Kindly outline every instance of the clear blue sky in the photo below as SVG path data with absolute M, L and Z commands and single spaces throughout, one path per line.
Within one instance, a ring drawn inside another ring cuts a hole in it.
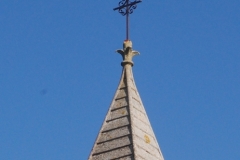
M 122 48 L 122 44 L 125 37 L 125 18 L 111 9 L 118 6 L 118 0 L 96 0 L 92 1 L 74 0 L 0 0 L 0 7 L 0 134 L 0 160 L 86 160 L 91 150 L 119 82 L 121 71 L 121 56 L 115 53 L 116 49 Z M 153 128 L 164 156 L 166 160 L 240 160 L 240 154 L 240 0 L 203 0 L 199 1 L 187 0 L 143 0 L 131 17 L 131 27 L 130 36 L 136 50 L 140 52 L 140 56 L 134 58 L 135 65 L 133 69 L 136 83 Z

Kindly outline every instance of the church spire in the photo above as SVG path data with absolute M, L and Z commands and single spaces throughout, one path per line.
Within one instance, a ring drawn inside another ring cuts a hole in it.
M 91 152 L 88 160 L 164 160 L 163 156 L 153 131 L 146 112 L 137 89 L 134 79 L 132 71 L 133 62 L 132 59 L 134 56 L 139 54 L 139 52 L 132 50 L 132 42 L 128 39 L 124 41 L 122 50 L 118 50 L 116 51 L 122 55 L 123 60 L 121 64 L 123 68 L 122 71 L 122 75 L 116 92 L 102 126 Z M 123 6 L 118 7 L 120 14 L 122 8 L 127 7 L 126 9 L 132 8 L 130 7 L 134 5 L 139 1 L 131 2 L 128 0 L 123 0 L 120 2 Z M 130 13 L 128 10 L 126 14 Z
M 96 141 L 90 155 L 89 160 L 155 160 L 164 160 L 156 138 L 153 131 L 145 110 L 136 86 L 134 80 L 132 69 L 133 63 L 131 58 L 139 52 L 132 50 L 132 41 L 124 41 L 123 47 L 124 46 L 123 50 L 116 50 L 121 54 L 123 58 L 122 66 L 123 66 L 122 74 L 119 85 L 108 112 L 102 126 Z

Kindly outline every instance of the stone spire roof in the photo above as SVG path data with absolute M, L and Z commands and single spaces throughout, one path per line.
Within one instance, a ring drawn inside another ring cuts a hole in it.
M 133 64 L 132 59 L 133 56 L 139 54 L 137 51 L 132 50 L 132 41 L 126 40 L 123 45 L 123 50 L 117 50 L 117 52 L 121 54 L 123 58 L 122 66 L 123 66 L 122 74 L 120 82 L 115 95 L 100 131 L 90 155 L 88 160 L 164 160 L 162 154 L 155 136 L 148 118 L 139 94 L 136 87 L 133 76 L 132 69 Z

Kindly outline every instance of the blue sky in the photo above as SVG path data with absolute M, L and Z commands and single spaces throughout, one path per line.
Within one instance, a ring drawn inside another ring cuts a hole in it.
M 34 0 L 0 0 L 0 37 L 0 160 L 83 160 L 87 159 L 115 92 L 121 75 L 121 56 L 115 53 L 116 49 L 122 48 L 122 44 L 125 37 L 125 18 L 111 9 L 118 6 L 118 1 L 111 0 L 107 1 L 98 0 L 92 1 Z M 136 84 L 164 156 L 166 160 L 240 160 L 240 84 L 240 0 L 203 0 L 199 1 L 185 0 L 155 0 L 149 1 L 143 0 L 131 17 L 130 38 L 133 42 L 133 48 L 142 54 L 135 57 L 133 70 Z

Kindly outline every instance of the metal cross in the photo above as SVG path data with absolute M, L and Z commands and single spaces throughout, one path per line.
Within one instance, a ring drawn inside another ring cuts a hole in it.
M 115 11 L 116 10 L 120 11 L 118 12 L 124 16 L 126 15 L 126 40 L 129 40 L 129 14 L 132 14 L 134 9 L 138 8 L 137 7 L 137 3 L 139 3 L 143 1 L 141 0 L 136 0 L 132 2 L 130 1 L 132 0 L 121 0 L 119 3 L 119 7 L 117 7 L 113 9 Z

